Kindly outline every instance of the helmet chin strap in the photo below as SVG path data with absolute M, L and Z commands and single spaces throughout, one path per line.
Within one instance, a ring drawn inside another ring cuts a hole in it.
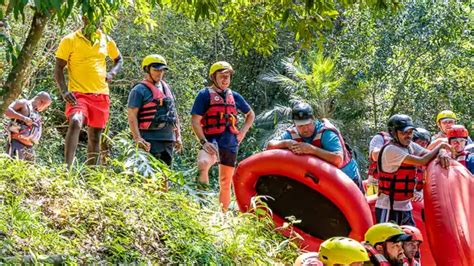
M 156 84 L 157 82 L 158 81 L 154 80 L 150 72 L 150 66 L 147 66 L 147 73 L 149 77 L 153 82 L 153 84 Z
M 215 79 L 215 74 L 213 74 L 211 80 L 213 84 L 218 90 L 222 92 L 223 91 L 224 91 L 217 83 L 217 81 Z

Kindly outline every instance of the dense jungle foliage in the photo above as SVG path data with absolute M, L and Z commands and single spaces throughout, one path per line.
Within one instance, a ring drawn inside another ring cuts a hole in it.
M 34 166 L 0 157 L 0 262 L 17 262 L 21 260 L 53 262 L 57 260 L 75 263 L 118 262 L 186 263 L 209 264 L 267 264 L 291 262 L 297 255 L 295 246 L 276 233 L 269 219 L 257 219 L 255 215 L 232 212 L 221 216 L 217 204 L 217 169 L 213 168 L 211 192 L 199 193 L 194 184 L 197 173 L 194 160 L 200 146 L 191 130 L 190 111 L 197 92 L 208 84 L 206 76 L 210 65 L 217 60 L 225 60 L 231 63 L 236 71 L 230 87 L 245 97 L 259 117 L 239 149 L 239 161 L 262 150 L 266 142 L 289 125 L 289 109 L 294 101 L 304 100 L 313 105 L 318 117 L 329 117 L 341 130 L 346 140 L 355 149 L 361 173 L 366 174 L 368 141 L 378 131 L 384 129 L 387 118 L 396 113 L 404 113 L 413 117 L 416 125 L 435 133 L 437 129 L 434 120 L 437 113 L 445 109 L 452 109 L 472 134 L 474 125 L 473 16 L 472 3 L 458 1 L 404 1 L 395 9 L 373 10 L 361 5 L 333 5 L 333 13 L 322 19 L 326 25 L 317 29 L 307 28 L 296 21 L 285 26 L 268 28 L 262 21 L 277 13 L 268 14 L 256 5 L 239 9 L 240 16 L 228 6 L 229 19 L 209 19 L 213 13 L 197 15 L 198 21 L 191 16 L 195 10 L 181 10 L 165 5 L 158 8 L 149 7 L 151 14 L 146 28 L 131 7 L 118 8 L 114 18 L 106 23 L 124 58 L 124 67 L 111 84 L 111 117 L 104 138 L 103 166 L 91 169 L 83 166 L 87 132 L 82 132 L 77 162 L 72 171 L 66 172 L 63 163 L 64 138 L 67 128 L 64 113 L 64 103 L 57 90 L 53 77 L 55 52 L 61 38 L 82 25 L 76 11 L 61 23 L 50 20 L 26 70 L 20 97 L 29 98 L 43 90 L 50 92 L 55 101 L 44 114 L 44 129 L 42 141 L 37 147 L 37 162 Z M 140 66 L 142 58 L 151 53 L 161 54 L 167 59 L 170 69 L 164 76 L 175 92 L 182 125 L 184 151 L 176 155 L 172 170 L 135 149 L 130 139 L 126 115 L 126 104 L 129 91 L 143 76 Z M 26 9 L 24 18 L 11 16 L 2 21 L 6 26 L 0 27 L 0 85 L 5 83 L 29 31 L 34 12 Z M 165 194 L 159 190 L 165 175 L 171 180 L 171 190 Z M 0 144 L 4 145 L 6 132 L 0 132 Z M 315 34 L 318 38 L 306 39 L 304 32 Z M 305 6 L 301 3 L 294 12 L 303 12 Z

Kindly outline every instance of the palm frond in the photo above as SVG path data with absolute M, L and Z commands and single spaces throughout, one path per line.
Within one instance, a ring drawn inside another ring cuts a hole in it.
M 256 117 L 255 122 L 256 126 L 260 128 L 275 128 L 276 125 L 280 122 L 289 120 L 291 113 L 291 107 L 280 105 L 275 105 L 272 109 L 265 111 L 261 113 Z

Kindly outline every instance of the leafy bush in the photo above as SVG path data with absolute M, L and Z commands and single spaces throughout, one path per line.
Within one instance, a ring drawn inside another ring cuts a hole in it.
M 216 203 L 200 206 L 194 195 L 199 194 L 187 185 L 181 186 L 173 183 L 171 191 L 162 192 L 164 174 L 174 174 L 168 169 L 157 169 L 158 162 L 150 162 L 152 172 L 146 177 L 140 174 L 137 165 L 117 160 L 108 161 L 111 167 L 79 168 L 66 171 L 64 164 L 47 168 L 1 157 L 0 166 L 3 170 L 0 175 L 0 247 L 0 262 L 50 262 L 59 261 L 71 263 L 144 263 L 163 264 L 167 263 L 204 264 L 242 264 L 288 262 L 295 258 L 295 247 L 286 242 L 284 238 L 276 233 L 269 219 L 258 219 L 252 214 L 221 213 Z

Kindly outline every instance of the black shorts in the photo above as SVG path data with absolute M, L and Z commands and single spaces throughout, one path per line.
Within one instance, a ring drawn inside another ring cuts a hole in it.
M 173 150 L 173 148 L 174 142 L 170 141 L 149 140 L 148 140 L 145 140 L 151 144 L 151 146 L 150 153 L 157 159 L 161 160 L 166 164 L 170 166 L 172 162 Z
M 226 166 L 235 167 L 237 159 L 237 152 L 232 152 L 231 150 L 223 149 L 219 149 L 219 160 L 220 158 L 219 164 L 225 165 Z

